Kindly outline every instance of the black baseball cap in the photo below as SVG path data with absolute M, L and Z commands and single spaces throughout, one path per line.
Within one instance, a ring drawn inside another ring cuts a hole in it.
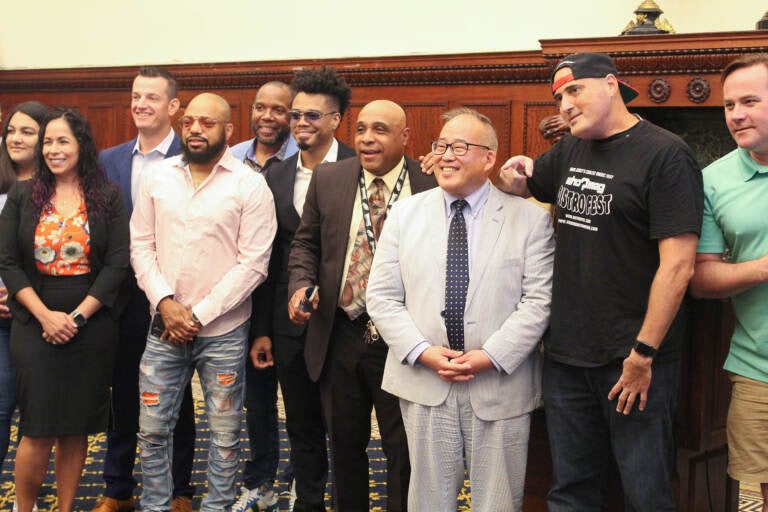
M 630 102 L 638 96 L 639 92 L 627 83 L 619 79 L 617 70 L 614 62 L 608 54 L 584 52 L 570 55 L 558 62 L 551 75 L 551 84 L 553 93 L 563 85 L 573 80 L 588 78 L 603 78 L 609 74 L 614 75 L 618 81 L 621 95 L 625 104 Z M 562 68 L 570 68 L 572 74 L 561 77 L 556 83 L 554 79 L 555 74 Z

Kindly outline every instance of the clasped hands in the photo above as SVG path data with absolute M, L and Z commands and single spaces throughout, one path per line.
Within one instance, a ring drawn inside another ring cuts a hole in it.
M 199 331 L 202 325 L 193 318 L 191 308 L 183 305 L 169 297 L 164 297 L 157 306 L 165 325 L 165 329 L 160 338 L 166 340 L 175 345 L 182 346 L 192 341 Z
M 431 346 L 422 352 L 417 361 L 435 371 L 441 379 L 447 382 L 465 382 L 472 379 L 479 373 L 493 367 L 493 363 L 482 349 L 474 349 L 466 352 L 454 350 L 440 346 Z
M 69 314 L 59 311 L 54 311 L 48 310 L 43 313 L 40 323 L 43 329 L 42 338 L 48 343 L 55 345 L 66 344 L 77 334 L 78 328 L 74 320 Z

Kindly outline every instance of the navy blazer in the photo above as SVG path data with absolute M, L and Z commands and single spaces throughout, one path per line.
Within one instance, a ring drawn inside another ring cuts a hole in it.
M 253 307 L 251 323 L 252 339 L 257 336 L 271 336 L 275 334 L 298 337 L 306 330 L 306 325 L 298 325 L 290 321 L 287 311 L 288 295 L 288 275 L 287 270 L 290 247 L 295 232 L 299 225 L 301 213 L 296 211 L 293 200 L 298 154 L 297 153 L 288 158 L 271 166 L 265 176 L 274 198 L 278 227 L 273 245 L 270 261 L 267 281 L 255 290 L 252 301 Z M 357 156 L 353 148 L 339 141 L 337 162 Z
M 105 149 L 99 155 L 99 159 L 106 171 L 107 178 L 118 185 L 122 194 L 122 198 L 128 218 L 132 215 L 133 206 L 131 192 L 131 180 L 133 151 L 136 145 L 138 136 L 125 143 Z M 178 155 L 181 151 L 181 141 L 178 135 L 174 132 L 173 140 L 165 157 L 166 158 Z
M 89 262 L 90 268 L 88 294 L 99 300 L 116 320 L 127 300 L 123 283 L 129 268 L 129 230 L 124 208 L 117 187 L 107 183 L 109 200 L 106 211 L 97 217 L 89 216 L 90 240 Z M 8 304 L 13 314 L 20 321 L 27 324 L 32 314 L 15 299 L 16 292 L 30 286 L 39 294 L 42 275 L 37 270 L 34 255 L 34 237 L 39 218 L 34 214 L 31 199 L 31 181 L 16 182 L 9 192 L 6 204 L 0 217 L 0 272 L 9 294 Z

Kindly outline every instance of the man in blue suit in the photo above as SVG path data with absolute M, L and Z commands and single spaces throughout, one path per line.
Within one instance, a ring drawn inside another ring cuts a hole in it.
M 108 433 L 108 442 L 103 475 L 106 485 L 104 495 L 99 498 L 93 512 L 128 512 L 134 510 L 133 492 L 136 484 L 132 474 L 135 462 L 139 411 L 139 395 L 138 380 L 139 364 L 145 345 L 150 320 L 149 305 L 145 295 L 137 286 L 135 276 L 131 275 L 128 285 L 131 289 L 131 299 L 120 320 L 120 339 L 113 379 L 113 404 L 115 419 L 114 430 Z M 131 113 L 139 135 L 130 141 L 104 150 L 99 157 L 105 168 L 108 178 L 119 185 L 127 213 L 131 214 L 142 174 L 152 171 L 151 167 L 157 162 L 181 153 L 180 139 L 171 126 L 172 117 L 177 113 L 180 103 L 177 97 L 178 87 L 176 80 L 168 71 L 153 67 L 142 67 L 134 80 L 132 88 Z M 174 497 L 172 503 L 172 512 L 190 512 L 194 490 L 190 483 L 195 439 L 194 415 L 191 388 L 187 386 L 179 419 L 174 431 L 173 464 Z

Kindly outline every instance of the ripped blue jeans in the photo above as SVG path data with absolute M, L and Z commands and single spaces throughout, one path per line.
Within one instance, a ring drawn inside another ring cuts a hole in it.
M 171 510 L 173 483 L 171 468 L 173 430 L 179 415 L 184 389 L 196 368 L 200 378 L 211 435 L 207 469 L 208 493 L 201 505 L 201 512 L 215 512 L 228 511 L 236 499 L 235 478 L 239 463 L 239 440 L 243 405 L 245 374 L 244 368 L 249 321 L 221 336 L 199 337 L 185 347 L 175 346 L 152 335 L 148 336 L 146 348 L 141 360 L 139 380 L 140 410 L 138 442 L 143 476 L 142 506 L 143 512 L 166 512 Z

